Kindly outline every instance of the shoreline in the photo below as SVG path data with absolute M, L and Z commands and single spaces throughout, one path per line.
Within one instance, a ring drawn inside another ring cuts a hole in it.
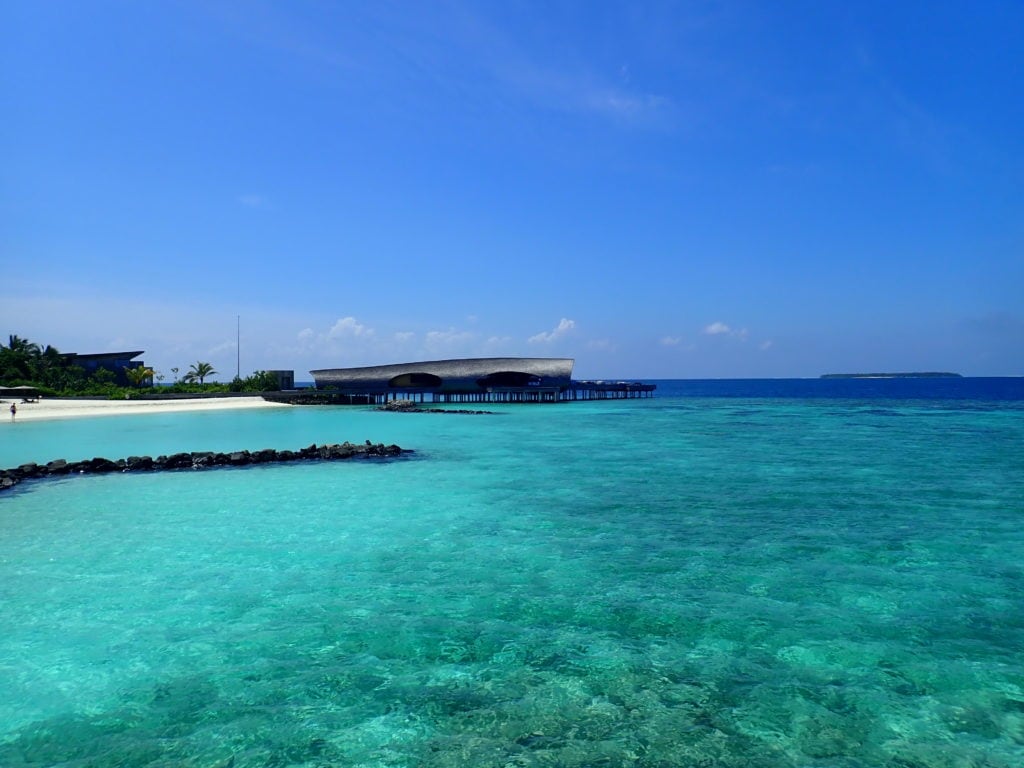
M 17 415 L 12 423 L 9 411 L 11 400 L 5 400 L 0 407 L 0 426 L 12 426 L 24 421 L 33 421 L 148 414 L 272 408 L 288 408 L 287 404 L 270 402 L 257 395 L 252 397 L 194 398 L 167 400 L 124 400 L 43 398 L 35 402 L 23 403 L 17 401 Z

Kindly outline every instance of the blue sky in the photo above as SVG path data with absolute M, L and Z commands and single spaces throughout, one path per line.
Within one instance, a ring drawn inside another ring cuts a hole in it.
M 139 348 L 159 371 L 210 360 L 226 379 L 235 373 L 236 316 L 241 316 L 241 373 L 264 368 L 313 368 L 475 355 L 572 356 L 579 376 L 650 377 L 813 376 L 832 371 L 955 370 L 970 375 L 1024 375 L 1024 5 L 1018 2 L 365 2 L 0 2 L 0 330 L 76 352 Z

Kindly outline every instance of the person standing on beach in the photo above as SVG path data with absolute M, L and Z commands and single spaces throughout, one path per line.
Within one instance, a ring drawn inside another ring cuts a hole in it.
M 15 420 L 15 418 L 17 411 L 16 404 L 12 402 L 10 409 L 11 418 L 12 424 Z

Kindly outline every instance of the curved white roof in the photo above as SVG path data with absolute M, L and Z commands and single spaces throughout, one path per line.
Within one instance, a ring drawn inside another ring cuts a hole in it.
M 522 381 L 522 386 L 539 386 L 543 387 L 566 386 L 570 384 L 574 360 L 569 358 L 526 358 L 503 357 L 436 360 L 363 367 L 310 370 L 318 388 L 334 388 L 348 390 L 428 389 L 440 391 L 480 391 L 488 387 L 487 379 L 498 374 L 523 374 L 518 377 L 498 377 L 506 386 L 511 380 Z

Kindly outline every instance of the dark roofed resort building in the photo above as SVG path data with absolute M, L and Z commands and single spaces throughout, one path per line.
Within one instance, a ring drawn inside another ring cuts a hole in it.
M 311 370 L 317 390 L 332 391 L 354 403 L 380 403 L 400 399 L 450 403 L 515 402 L 551 403 L 568 400 L 650 396 L 655 386 L 623 382 L 579 382 L 572 379 L 573 358 L 509 358 L 505 357 L 438 360 L 365 367 Z
M 121 386 L 127 386 L 129 381 L 125 373 L 126 369 L 145 366 L 143 361 L 133 359 L 144 353 L 142 350 L 132 351 L 111 352 L 83 354 L 77 353 L 66 353 L 65 356 L 71 364 L 83 368 L 88 376 L 100 369 L 105 369 L 114 374 L 114 383 Z M 149 385 L 153 384 L 150 380 Z

